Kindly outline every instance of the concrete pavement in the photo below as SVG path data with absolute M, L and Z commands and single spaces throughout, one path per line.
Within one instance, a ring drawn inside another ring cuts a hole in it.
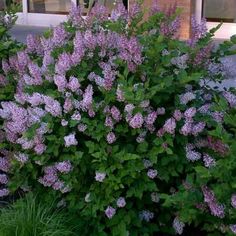
M 42 35 L 44 31 L 45 31 L 49 28 L 45 27 L 31 26 L 19 25 L 15 25 L 10 31 L 10 33 L 14 39 L 15 38 L 18 41 L 25 43 L 27 35 L 29 34 L 38 35 Z

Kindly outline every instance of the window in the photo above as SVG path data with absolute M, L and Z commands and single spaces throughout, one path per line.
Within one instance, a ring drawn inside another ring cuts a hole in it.
M 63 14 L 67 14 L 69 11 L 71 7 L 71 0 L 29 0 L 28 4 L 29 8 L 29 12 L 36 13 L 46 13 Z
M 214 22 L 223 22 L 236 23 L 236 0 L 204 0 L 203 9 L 203 14 L 207 21 Z
M 29 12 L 34 13 L 44 13 L 63 14 L 67 14 L 69 11 L 71 7 L 71 0 L 28 0 Z M 100 3 L 104 5 L 111 11 L 118 2 L 122 2 L 122 0 L 77 0 L 77 4 L 79 5 L 83 5 L 84 6 L 85 14 L 94 6 L 95 2 L 96 2 Z M 128 0 L 123 0 L 124 5 L 128 8 Z
M 120 0 L 78 0 L 77 3 L 79 5 L 83 5 L 84 7 L 85 14 L 93 7 L 96 2 L 97 2 L 106 6 L 109 10 L 109 11 L 113 11 L 112 10 L 117 3 L 122 2 L 123 2 L 123 3 L 127 9 L 128 7 L 128 0 L 122 0 L 124 1 Z

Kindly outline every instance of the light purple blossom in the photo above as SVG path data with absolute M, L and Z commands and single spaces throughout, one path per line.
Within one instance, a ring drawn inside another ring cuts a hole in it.
M 165 113 L 165 108 L 164 107 L 160 107 L 158 108 L 157 109 L 157 115 L 164 115 Z
M 0 197 L 4 197 L 9 195 L 9 193 L 10 193 L 8 189 L 4 188 L 5 189 L 0 189 Z
M 55 167 L 59 172 L 63 173 L 67 173 L 71 172 L 72 168 L 71 162 L 67 160 L 68 161 L 58 162 L 55 166 Z
M 8 178 L 6 174 L 0 174 L 0 184 L 7 184 L 8 182 Z
M 70 54 L 63 52 L 65 53 L 60 54 L 58 58 L 58 60 L 55 66 L 55 71 L 60 75 L 64 75 L 71 67 L 72 66 L 71 55 L 68 55 Z
M 61 115 L 62 111 L 62 109 L 60 103 L 54 99 L 48 96 L 43 96 L 44 101 L 45 105 L 45 110 L 47 111 L 53 116 L 57 117 Z
M 180 69 L 186 69 L 188 67 L 187 62 L 189 58 L 190 57 L 186 54 L 176 57 L 174 57 L 171 59 L 171 63 Z
M 151 222 L 149 221 L 152 220 L 154 217 L 154 213 L 148 210 L 144 210 L 139 213 L 140 220 L 143 220 L 147 222 Z
M 23 164 L 27 162 L 29 158 L 30 157 L 26 154 L 22 153 L 17 153 L 19 154 L 15 154 L 14 157 L 16 160 Z
M 201 159 L 202 156 L 201 153 L 191 150 L 187 149 L 186 152 L 186 158 L 190 161 L 196 161 L 200 159 Z
M 111 15 L 111 19 L 112 21 L 123 20 L 127 20 L 128 14 L 128 13 L 124 5 L 122 4 L 124 3 L 118 3 L 115 9 L 112 10 Z
M 176 121 L 180 121 L 182 119 L 182 115 L 183 116 L 181 111 L 179 110 L 175 110 L 173 116 L 174 117 Z
M 57 47 L 61 46 L 66 42 L 66 38 L 68 35 L 68 34 L 65 29 L 63 25 L 59 25 L 55 27 L 54 26 L 52 40 L 53 44 Z
M 232 225 L 229 226 L 229 227 L 232 232 L 232 233 L 236 234 L 236 224 Z
M 75 133 L 73 133 L 69 134 L 69 135 L 64 137 L 65 145 L 65 147 L 75 146 L 78 145 L 78 141 L 76 140 Z
M 118 122 L 120 121 L 122 117 L 121 118 L 121 114 L 119 110 L 116 106 L 112 106 L 110 110 L 111 115 L 114 120 Z
M 216 203 L 217 202 L 210 202 L 212 203 L 208 204 L 209 207 L 212 215 L 220 218 L 224 218 L 225 216 L 225 209 L 224 205 Z
M 173 134 L 175 133 L 176 123 L 175 119 L 173 118 L 171 118 L 167 120 L 166 121 L 163 127 L 164 131 L 168 133 Z
M 189 120 L 191 120 L 195 115 L 197 111 L 195 107 L 190 107 L 192 108 L 188 108 L 184 113 L 184 117 Z
M 78 112 L 77 112 L 73 114 L 71 118 L 73 120 L 80 121 L 81 119 L 81 114 Z
M 125 107 L 124 111 L 130 114 L 132 114 L 133 111 L 135 107 L 133 104 L 127 104 Z
M 179 96 L 180 98 L 180 103 L 184 105 L 185 105 L 189 102 L 195 99 L 196 97 L 196 95 L 192 92 L 186 92 L 186 93 Z
M 206 124 L 205 122 L 200 122 L 196 123 L 196 124 L 192 126 L 192 133 L 195 137 L 196 136 L 200 133 L 203 132 L 204 128 L 205 128 Z
M 96 175 L 95 176 L 95 180 L 99 182 L 103 182 L 106 176 L 106 173 L 102 172 L 97 172 L 95 173 Z
M 10 168 L 10 165 L 9 160 L 3 157 L 0 157 L 0 170 L 6 172 L 8 172 Z
M 212 215 L 220 218 L 224 218 L 225 214 L 224 209 L 225 211 L 225 209 L 224 205 L 220 204 L 217 203 L 214 192 L 207 187 L 208 186 L 204 186 L 203 185 L 202 190 L 204 197 L 204 202 L 206 202 L 210 210 Z
M 232 94 L 234 93 L 228 92 L 224 92 L 223 95 L 228 102 L 232 108 L 235 107 L 236 107 L 236 95 Z
M 34 152 L 35 150 L 36 154 L 41 155 L 45 152 L 47 147 L 46 146 L 45 144 L 41 143 L 37 144 L 34 148 Z
M 147 173 L 147 175 L 150 179 L 154 179 L 158 174 L 158 171 L 154 169 L 149 169 Z
M 116 141 L 116 137 L 114 133 L 113 132 L 109 132 L 107 135 L 106 139 L 109 144 L 111 144 L 115 142 Z
M 54 83 L 55 83 L 57 87 L 59 92 L 63 92 L 65 89 L 67 85 L 67 83 L 66 79 L 64 75 L 55 75 L 54 78 Z
M 87 125 L 85 124 L 79 124 L 77 128 L 78 128 L 78 131 L 83 132 L 87 129 Z
M 69 82 L 67 86 L 69 90 L 70 89 L 72 92 L 76 92 L 80 87 L 81 86 L 79 82 L 78 78 L 74 77 L 71 76 L 69 80 Z
M 108 206 L 105 211 L 105 215 L 108 216 L 106 217 L 110 219 L 113 218 L 113 217 L 116 213 L 116 209 L 110 206 Z
M 184 223 L 180 221 L 178 217 L 175 217 L 175 218 L 172 225 L 173 225 L 173 227 L 176 233 L 177 234 L 181 235 L 183 232 L 185 225 Z
M 185 136 L 189 135 L 190 133 L 191 135 L 192 129 L 192 122 L 186 121 L 184 125 L 182 127 L 180 131 L 180 133 L 184 135 Z
M 92 85 L 88 85 L 88 86 L 85 91 L 83 95 L 82 105 L 84 109 L 85 109 L 89 110 L 92 104 L 93 100 L 93 89 Z
M 63 105 L 63 108 L 65 113 L 70 113 L 68 112 L 72 111 L 73 107 L 73 102 L 71 98 L 68 97 L 67 96 Z
M 198 41 L 200 39 L 204 37 L 207 33 L 206 19 L 202 19 L 200 23 L 199 24 L 195 16 L 192 16 L 191 19 L 191 25 L 192 31 L 191 38 L 188 40 L 188 44 L 191 46 L 195 46 L 195 45 Z
M 211 115 L 214 120 L 219 123 L 222 123 L 224 119 L 224 112 L 214 111 L 216 112 L 212 112 Z
M 205 114 L 209 113 L 209 109 L 210 109 L 212 105 L 209 103 L 208 103 L 204 105 L 199 108 L 198 109 L 199 112 L 203 114 Z
M 148 117 L 145 117 L 145 122 L 149 125 L 155 124 L 153 123 L 156 121 L 157 117 L 157 112 L 154 111 L 150 113 L 146 116 Z
M 207 187 L 208 186 L 204 186 L 203 185 L 202 190 L 204 197 L 204 202 L 209 203 L 215 201 L 215 197 L 214 192 Z
M 126 203 L 125 198 L 123 197 L 119 197 L 121 198 L 118 198 L 116 203 L 119 208 L 121 208 L 125 207 Z
M 106 116 L 105 122 L 105 126 L 112 128 L 114 127 L 114 123 L 112 118 L 110 116 Z
M 141 113 L 138 113 L 134 115 L 129 122 L 129 125 L 133 128 L 135 129 L 143 127 L 142 126 L 144 121 L 143 117 Z
M 32 95 L 28 95 L 27 98 L 27 102 L 31 104 L 33 106 L 37 106 L 43 104 L 44 102 L 43 96 L 39 93 L 35 92 L 37 93 L 33 93 Z
M 68 125 L 68 121 L 67 121 L 64 119 L 61 120 L 61 125 L 64 126 L 64 127 Z
M 205 167 L 210 168 L 215 166 L 216 164 L 216 163 L 215 159 L 210 156 L 209 155 L 205 153 L 204 155 L 203 153 L 203 159 Z
M 117 86 L 116 95 L 117 101 L 122 102 L 125 100 L 123 91 L 122 90 L 120 85 Z
M 236 208 L 236 194 L 233 194 L 231 198 L 231 204 L 233 208 Z

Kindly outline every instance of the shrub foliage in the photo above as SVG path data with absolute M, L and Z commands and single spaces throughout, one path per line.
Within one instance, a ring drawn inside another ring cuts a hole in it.
M 14 99 L 1 102 L 0 116 L 3 120 L 4 141 L 2 147 L 11 144 L 11 150 L 2 149 L 2 156 L 0 160 L 0 169 L 8 174 L 9 182 L 6 187 L 0 190 L 2 196 L 21 190 L 28 191 L 40 191 L 45 198 L 56 197 L 63 200 L 71 214 L 77 214 L 79 227 L 83 235 L 133 235 L 180 234 L 189 227 L 211 232 L 215 235 L 221 232 L 230 234 L 236 232 L 235 165 L 235 112 L 236 98 L 233 93 L 208 86 L 210 82 L 220 82 L 227 76 L 226 65 L 219 59 L 232 53 L 232 48 L 236 41 L 234 37 L 217 48 L 212 44 L 212 38 L 216 29 L 207 33 L 204 21 L 199 25 L 192 19 L 193 37 L 186 42 L 178 40 L 178 30 L 180 22 L 178 10 L 174 6 L 162 13 L 155 4 L 146 14 L 150 17 L 145 21 L 139 4 L 134 4 L 127 12 L 124 6 L 118 4 L 109 17 L 108 11 L 102 6 L 96 5 L 84 20 L 79 9 L 73 7 L 68 20 L 39 39 L 28 35 L 26 48 L 8 60 L 3 60 L 3 68 L 6 80 L 14 80 L 17 84 Z

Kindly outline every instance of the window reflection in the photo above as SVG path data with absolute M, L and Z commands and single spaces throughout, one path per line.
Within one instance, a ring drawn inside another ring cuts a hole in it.
M 110 12 L 111 12 L 113 8 L 114 8 L 116 4 L 121 3 L 123 3 L 127 9 L 128 5 L 128 0 L 78 0 L 78 5 L 83 6 L 84 6 L 84 13 L 88 13 L 92 8 L 95 4 L 96 3 L 98 3 L 106 6 Z
M 29 0 L 29 12 L 38 13 L 50 13 L 63 14 L 68 13 L 71 7 L 71 0 Z
M 234 21 L 236 24 L 236 0 L 204 0 L 204 5 L 203 12 L 204 16 L 208 21 L 217 22 L 221 22 L 221 21 L 225 22 L 229 22 L 233 23 Z
M 68 13 L 71 7 L 71 0 L 28 0 L 29 12 L 38 13 L 49 13 L 64 14 Z M 95 4 L 95 3 L 99 3 L 105 5 L 111 12 L 115 5 L 122 1 L 127 8 L 128 4 L 128 0 L 77 0 L 77 4 L 81 6 L 84 6 L 84 12 L 85 14 L 89 12 Z M 0 1 L 4 1 L 2 0 L 0 0 Z

